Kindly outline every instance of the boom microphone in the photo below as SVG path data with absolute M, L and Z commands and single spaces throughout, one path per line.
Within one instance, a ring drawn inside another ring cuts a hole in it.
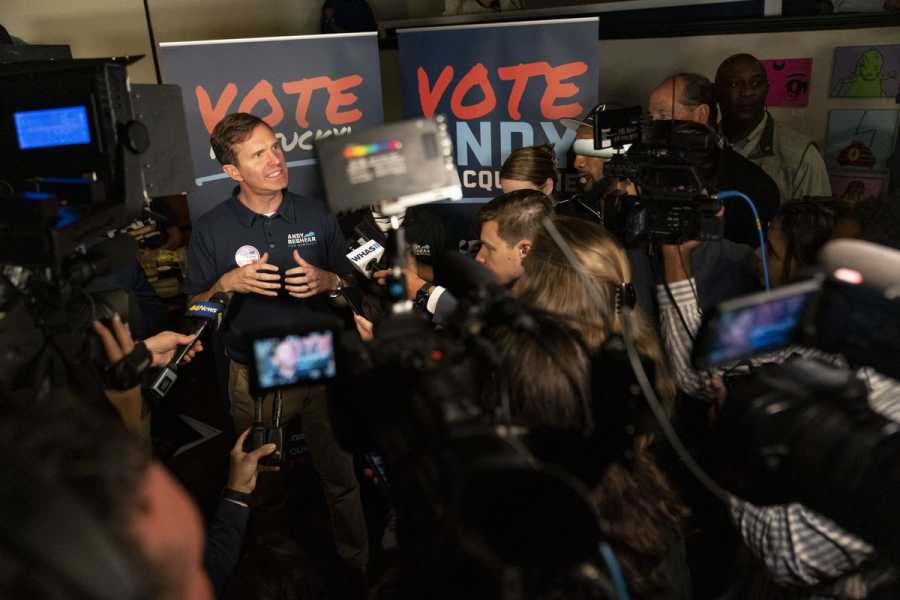
M 218 329 L 222 322 L 230 298 L 225 292 L 218 292 L 211 297 L 209 301 L 192 303 L 185 315 L 190 318 L 201 319 L 200 323 L 189 335 L 195 336 L 195 342 L 210 325 Z M 152 384 L 151 389 L 160 399 L 164 398 L 177 379 L 177 371 L 180 364 L 194 343 L 192 342 L 183 347 L 161 371 Z

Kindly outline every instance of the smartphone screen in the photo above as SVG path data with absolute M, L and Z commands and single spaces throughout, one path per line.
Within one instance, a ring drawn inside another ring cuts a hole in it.
M 745 359 L 784 348 L 797 341 L 802 321 L 812 300 L 818 293 L 821 286 L 820 281 L 814 280 L 783 287 L 776 290 L 743 297 L 720 304 L 704 321 L 695 342 L 693 356 L 693 364 L 699 368 L 708 368 Z
M 292 335 L 258 338 L 253 341 L 253 375 L 252 382 L 256 391 L 266 391 L 287 387 L 304 382 L 321 382 L 333 379 L 337 376 L 337 363 L 334 332 L 329 330 L 307 332 L 301 335 Z

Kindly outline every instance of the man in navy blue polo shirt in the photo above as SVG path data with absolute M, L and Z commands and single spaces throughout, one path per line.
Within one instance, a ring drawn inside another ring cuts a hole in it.
M 186 290 L 192 301 L 204 300 L 221 291 L 232 295 L 225 331 L 226 352 L 231 360 L 229 379 L 231 412 L 238 434 L 248 428 L 253 420 L 253 400 L 248 387 L 249 336 L 272 329 L 288 334 L 292 328 L 333 313 L 327 295 L 336 295 L 352 268 L 344 254 L 344 240 L 335 217 L 320 203 L 286 191 L 289 173 L 279 140 L 265 122 L 249 113 L 234 113 L 225 117 L 212 131 L 211 146 L 224 171 L 238 183 L 232 196 L 198 219 L 194 225 L 188 255 Z M 338 552 L 350 566 L 364 571 L 368 558 L 367 533 L 352 456 L 338 445 L 328 416 L 327 395 L 323 385 L 307 385 L 284 390 L 284 420 L 301 413 L 304 432 L 313 463 L 321 478 L 328 503 Z M 265 402 L 267 423 L 271 418 L 271 402 Z

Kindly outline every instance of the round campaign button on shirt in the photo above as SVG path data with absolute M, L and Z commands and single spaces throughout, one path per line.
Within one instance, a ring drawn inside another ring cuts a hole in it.
M 257 248 L 251 245 L 243 245 L 235 252 L 235 260 L 238 266 L 242 267 L 260 260 L 261 255 Z

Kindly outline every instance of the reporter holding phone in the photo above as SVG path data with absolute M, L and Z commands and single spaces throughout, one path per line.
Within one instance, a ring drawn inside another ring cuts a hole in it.
M 230 412 L 237 432 L 246 430 L 253 421 L 253 398 L 249 389 L 250 337 L 261 329 L 289 331 L 307 315 L 334 315 L 329 296 L 337 296 L 353 269 L 344 255 L 345 243 L 337 222 L 321 202 L 288 192 L 288 169 L 279 139 L 264 121 L 247 113 L 234 113 L 225 117 L 214 129 L 209 142 L 225 173 L 238 184 L 231 196 L 195 221 L 189 250 L 185 291 L 193 301 L 205 300 L 218 291 L 234 294 L 223 327 L 226 352 L 230 360 L 229 387 Z M 283 420 L 302 414 L 303 427 L 313 463 L 320 476 L 330 511 L 338 553 L 352 569 L 364 573 L 368 559 L 368 541 L 352 456 L 339 446 L 331 426 L 326 389 L 323 385 L 301 385 L 283 391 Z M 265 421 L 271 421 L 272 401 L 265 401 Z

